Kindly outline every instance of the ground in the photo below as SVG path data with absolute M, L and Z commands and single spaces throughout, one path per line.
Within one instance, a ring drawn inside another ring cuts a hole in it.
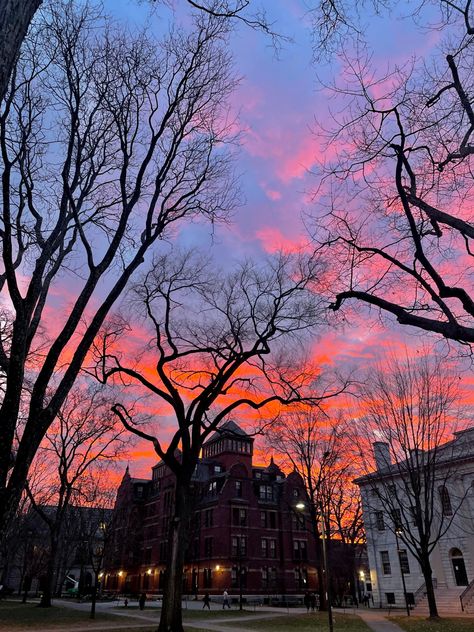
M 396 622 L 400 627 L 409 632 L 474 632 L 474 618 L 442 618 L 437 621 L 430 621 L 425 618 L 415 617 L 397 617 Z
M 0 605 L 0 632 L 26 632 L 46 630 L 71 631 L 78 630 L 140 630 L 140 632 L 151 632 L 156 630 L 156 625 L 150 624 L 150 618 L 158 622 L 159 610 L 149 607 L 142 612 L 135 607 L 109 607 L 100 611 L 101 603 L 95 620 L 90 620 L 88 610 L 89 604 L 76 605 L 71 603 L 64 605 L 57 605 L 50 609 L 41 609 L 35 604 L 23 604 L 13 601 L 2 601 Z M 302 632 L 314 632 L 315 628 L 320 632 L 327 631 L 327 615 L 323 613 L 286 615 L 285 612 L 266 612 L 250 610 L 241 612 L 236 609 L 224 611 L 218 607 L 209 612 L 198 609 L 183 609 L 183 619 L 188 632 L 208 632 L 212 629 L 239 629 L 243 632 L 249 631 L 264 632 L 295 630 Z M 368 632 L 367 626 L 356 616 L 344 615 L 336 615 L 335 632 Z M 268 617 L 262 620 L 261 616 Z
M 139 611 L 134 602 L 127 609 L 122 605 L 117 608 L 117 603 L 98 603 L 96 619 L 89 619 L 90 604 L 80 604 L 74 601 L 58 601 L 54 607 L 49 609 L 38 608 L 36 603 L 21 604 L 18 600 L 0 601 L 0 632 L 100 632 L 104 631 L 125 632 L 137 630 L 137 632 L 155 632 L 159 618 L 159 608 L 157 602 L 148 602 L 144 612 Z M 186 632 L 285 632 L 293 630 L 300 632 L 328 632 L 327 613 L 303 613 L 301 609 L 295 609 L 288 613 L 284 610 L 273 608 L 259 608 L 241 611 L 234 609 L 224 611 L 215 604 L 211 611 L 203 610 L 201 604 L 188 602 L 188 607 L 183 607 L 183 616 Z M 444 619 L 434 623 L 423 618 L 395 616 L 389 620 L 408 632 L 474 632 L 474 618 Z M 355 613 L 349 614 L 336 611 L 335 616 L 334 632 L 369 632 L 369 627 Z M 384 612 L 372 610 L 359 613 L 370 618 L 371 625 L 386 621 Z

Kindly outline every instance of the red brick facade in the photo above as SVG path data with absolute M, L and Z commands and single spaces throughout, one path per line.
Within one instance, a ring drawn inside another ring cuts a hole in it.
M 233 422 L 229 422 L 203 446 L 202 456 L 194 476 L 195 505 L 190 530 L 183 589 L 185 594 L 201 593 L 207 590 L 212 594 L 221 594 L 226 587 L 234 595 L 240 591 L 240 581 L 243 594 L 276 595 L 301 593 L 316 588 L 315 543 L 303 512 L 296 510 L 296 504 L 305 498 L 303 482 L 297 473 L 286 476 L 272 461 L 267 468 L 252 466 L 253 440 Z M 118 491 L 115 509 L 114 532 L 108 552 L 103 589 L 129 593 L 159 593 L 162 589 L 168 554 L 168 532 L 174 504 L 174 477 L 162 463 L 152 467 L 152 480 L 132 479 L 127 469 Z

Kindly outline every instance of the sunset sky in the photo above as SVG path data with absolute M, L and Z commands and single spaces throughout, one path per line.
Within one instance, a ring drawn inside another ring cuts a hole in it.
M 329 126 L 331 112 L 338 112 L 338 103 L 322 85 L 338 78 L 342 72 L 339 60 L 334 57 L 330 63 L 314 62 L 312 54 L 311 23 L 305 0 L 273 0 L 264 3 L 277 30 L 292 38 L 292 44 L 284 41 L 277 57 L 269 41 L 260 33 L 241 26 L 232 37 L 236 71 L 242 80 L 232 99 L 232 106 L 239 119 L 242 136 L 237 165 L 245 201 L 236 212 L 231 225 L 214 227 L 212 234 L 209 225 L 182 225 L 177 239 L 182 245 L 212 247 L 216 259 L 228 265 L 242 257 L 259 258 L 264 252 L 305 247 L 309 241 L 301 218 L 314 212 L 318 162 L 324 159 L 324 139 L 315 133 L 316 121 Z M 366 310 L 360 307 L 350 313 L 346 325 L 322 331 L 314 343 L 313 354 L 319 361 L 343 370 L 364 370 L 386 350 L 403 353 L 404 344 L 413 349 L 425 343 L 430 344 L 435 340 L 422 333 L 398 326 L 385 317 L 382 323 L 374 312 L 368 319 Z M 401 4 L 390 16 L 378 17 L 367 16 L 364 32 L 373 55 L 373 67 L 380 74 L 415 57 L 424 59 L 437 48 L 439 34 L 435 31 L 418 30 L 411 19 L 400 17 L 410 10 Z M 159 3 L 155 14 L 150 14 L 149 5 L 131 0 L 105 0 L 105 10 L 120 21 L 139 28 L 146 23 L 152 32 L 164 32 L 172 14 L 169 8 Z M 156 459 L 151 448 L 142 445 L 136 447 L 132 475 L 148 475 L 147 467 Z M 175 1 L 176 12 L 182 11 L 184 20 L 189 9 L 184 2 Z M 469 388 L 468 375 L 465 388 Z

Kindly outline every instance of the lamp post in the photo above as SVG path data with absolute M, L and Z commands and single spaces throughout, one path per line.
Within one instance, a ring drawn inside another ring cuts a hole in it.
M 399 544 L 399 537 L 403 532 L 402 527 L 397 527 L 395 530 L 396 545 L 399 564 L 402 582 L 404 597 L 407 615 L 410 616 L 410 610 L 407 597 L 406 584 L 400 554 L 401 552 Z
M 323 507 L 321 502 L 319 509 L 321 520 L 321 533 L 322 543 L 323 563 L 324 585 L 326 597 L 327 605 L 328 618 L 329 632 L 333 632 L 334 629 L 333 624 L 333 620 L 331 598 L 331 591 L 328 560 L 326 540 L 326 532 Z M 305 510 L 305 504 L 301 501 L 296 504 L 296 509 L 300 511 Z

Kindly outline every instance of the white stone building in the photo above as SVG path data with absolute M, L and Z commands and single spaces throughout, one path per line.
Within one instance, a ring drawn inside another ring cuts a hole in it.
M 408 604 L 415 605 L 420 613 L 427 609 L 423 575 L 419 564 L 411 552 L 401 536 L 403 529 L 416 529 L 415 518 L 410 513 L 414 514 L 414 509 L 408 505 L 406 488 L 403 481 L 403 462 L 392 463 L 390 459 L 390 448 L 387 443 L 377 442 L 373 446 L 377 470 L 356 480 L 361 490 L 370 572 L 368 589 L 372 591 L 374 607 L 405 607 L 405 592 Z M 440 612 L 459 611 L 474 612 L 474 427 L 454 433 L 454 439 L 442 445 L 437 454 L 432 498 L 434 509 L 434 531 L 441 533 L 439 539 L 434 547 L 430 557 L 437 603 Z M 386 495 L 389 491 L 389 496 L 379 493 L 382 486 Z M 391 502 L 391 493 L 396 500 Z M 400 504 L 401 511 L 395 508 Z

